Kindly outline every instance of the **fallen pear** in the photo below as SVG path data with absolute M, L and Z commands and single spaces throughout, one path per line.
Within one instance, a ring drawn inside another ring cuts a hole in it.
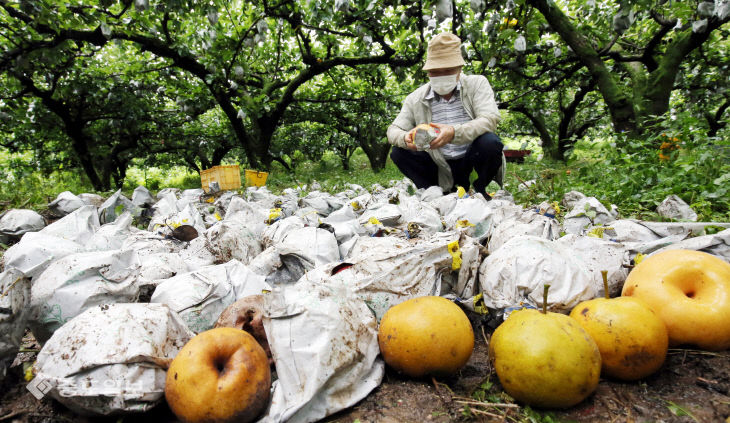
M 597 387 L 601 368 L 601 356 L 596 344 L 574 319 L 559 313 L 547 312 L 546 308 L 549 285 L 545 285 L 543 304 L 543 310 L 524 309 L 515 311 L 495 330 L 489 345 L 490 355 L 499 379 L 505 391 L 520 402 L 533 406 L 545 408 L 567 408 L 579 403 L 591 394 Z

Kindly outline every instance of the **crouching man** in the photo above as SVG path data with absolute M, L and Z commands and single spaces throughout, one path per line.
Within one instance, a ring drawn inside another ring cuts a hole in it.
M 429 82 L 407 96 L 400 112 L 387 131 L 387 139 L 393 146 L 390 157 L 404 175 L 412 180 L 419 189 L 439 185 L 447 192 L 454 190 L 456 186 L 470 187 L 470 174 L 474 169 L 478 176 L 474 183 L 474 190 L 489 199 L 485 189 L 493 179 L 501 185 L 504 172 L 503 145 L 495 133 L 500 117 L 492 88 L 484 75 L 462 75 L 461 70 L 465 63 L 461 54 L 461 40 L 453 33 L 442 33 L 433 37 L 428 46 L 426 63 L 423 68 L 428 72 Z M 438 133 L 426 148 L 418 148 L 414 142 L 415 126 L 429 123 Z

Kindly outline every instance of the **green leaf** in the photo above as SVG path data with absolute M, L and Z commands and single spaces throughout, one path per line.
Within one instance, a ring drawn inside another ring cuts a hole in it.
M 686 416 L 691 417 L 694 421 L 699 422 L 695 416 L 686 409 L 679 405 L 671 401 L 666 400 L 668 409 L 675 415 L 679 417 Z

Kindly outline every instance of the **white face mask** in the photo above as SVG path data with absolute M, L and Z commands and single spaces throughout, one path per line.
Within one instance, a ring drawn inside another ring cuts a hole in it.
M 440 95 L 445 95 L 451 93 L 456 87 L 458 74 L 452 74 L 454 75 L 449 75 L 434 77 L 430 77 L 430 84 L 433 90 Z

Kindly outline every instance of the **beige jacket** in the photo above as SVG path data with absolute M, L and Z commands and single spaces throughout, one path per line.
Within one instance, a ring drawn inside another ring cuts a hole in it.
M 492 88 L 486 78 L 481 75 L 466 75 L 462 73 L 460 77 L 461 87 L 461 101 L 467 113 L 473 120 L 454 126 L 455 132 L 452 144 L 468 144 L 481 135 L 487 132 L 495 132 L 498 124 L 501 119 Z M 404 101 L 402 109 L 387 131 L 388 143 L 406 149 L 405 135 L 417 125 L 431 122 L 431 115 L 430 102 L 424 98 L 429 91 L 431 85 L 425 84 L 407 96 Z M 438 166 L 439 172 L 438 176 L 439 184 L 445 191 L 453 186 L 453 175 L 440 150 L 426 150 Z

